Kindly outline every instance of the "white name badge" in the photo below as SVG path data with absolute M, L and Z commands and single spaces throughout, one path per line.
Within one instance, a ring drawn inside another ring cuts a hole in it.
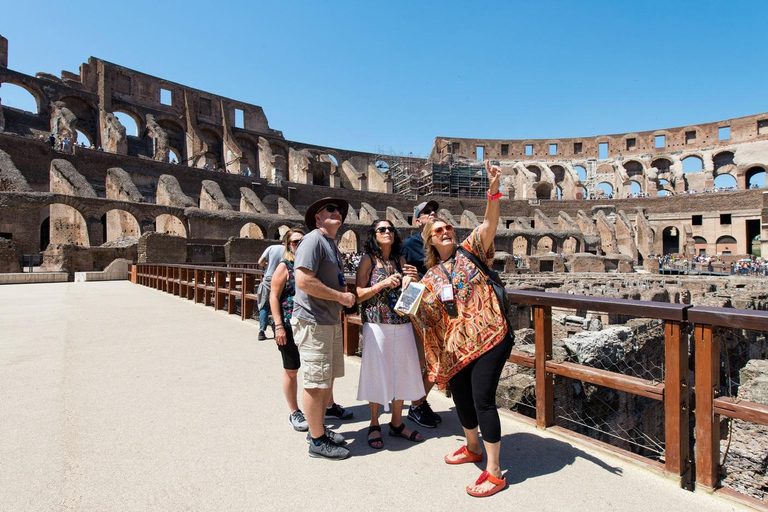
M 453 287 L 449 284 L 441 286 L 440 297 L 442 302 L 450 302 L 454 301 Z

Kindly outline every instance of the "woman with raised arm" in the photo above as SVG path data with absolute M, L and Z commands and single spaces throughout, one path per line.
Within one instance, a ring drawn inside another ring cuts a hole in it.
M 308 431 L 308 425 L 303 413 L 299 408 L 297 396 L 298 389 L 297 380 L 297 374 L 301 364 L 298 349 L 294 341 L 290 320 L 293 312 L 293 298 L 295 291 L 294 264 L 294 257 L 295 251 L 305 234 L 301 229 L 293 228 L 287 232 L 284 238 L 285 249 L 283 254 L 283 258 L 275 270 L 272 277 L 269 301 L 274 324 L 275 340 L 282 357 L 284 371 L 282 378 L 282 389 L 290 410 L 289 421 L 296 431 Z
M 371 225 L 364 245 L 365 253 L 360 261 L 357 272 L 357 301 L 361 303 L 362 335 L 362 358 L 357 399 L 368 401 L 370 408 L 370 422 L 368 430 L 368 445 L 374 449 L 380 449 L 384 446 L 379 423 L 380 405 L 389 412 L 389 402 L 392 401 L 392 416 L 388 432 L 390 436 L 400 437 L 419 443 L 424 440 L 417 430 L 412 431 L 406 428 L 402 416 L 403 400 L 417 400 L 425 394 L 416 346 L 410 318 L 396 313 L 394 307 L 402 290 L 410 284 L 412 275 L 404 275 L 405 259 L 400 255 L 401 239 L 394 226 L 389 220 L 376 220 Z
M 513 345 L 513 334 L 509 332 L 499 302 L 485 276 L 463 251 L 470 253 L 490 267 L 494 253 L 494 241 L 499 220 L 500 169 L 485 162 L 489 184 L 488 197 L 484 221 L 459 245 L 452 225 L 441 218 L 435 218 L 425 225 L 423 232 L 427 272 L 421 281 L 426 287 L 419 309 L 414 319 L 423 331 L 428 374 L 430 379 L 443 388 L 449 383 L 458 416 L 466 437 L 466 445 L 443 459 L 449 464 L 475 463 L 483 461 L 483 444 L 487 455 L 487 466 L 475 483 L 466 487 L 468 494 L 478 497 L 491 496 L 507 487 L 499 463 L 501 432 L 495 397 L 501 372 Z M 483 436 L 483 443 L 479 440 L 478 426 Z

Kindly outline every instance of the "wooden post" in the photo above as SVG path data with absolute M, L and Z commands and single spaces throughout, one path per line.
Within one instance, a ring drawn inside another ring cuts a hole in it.
M 224 305 L 224 300 L 226 293 L 226 273 L 223 271 L 215 271 L 215 284 L 214 307 L 216 311 L 223 309 Z
M 719 391 L 719 341 L 713 337 L 713 326 L 698 324 L 695 327 L 695 436 L 696 484 L 712 490 L 717 487 L 719 482 L 719 415 L 714 412 L 714 399 Z
M 535 330 L 535 371 L 536 393 L 536 423 L 538 428 L 546 428 L 554 424 L 553 382 L 555 377 L 546 372 L 546 363 L 552 358 L 552 339 L 551 306 L 533 306 Z
M 194 302 L 197 303 L 202 302 L 205 283 L 204 275 L 204 271 L 200 269 L 196 268 L 194 271 L 195 276 L 194 289 Z
M 667 472 L 682 477 L 681 483 L 682 487 L 688 487 L 690 476 L 689 431 L 688 354 L 686 338 L 682 334 L 681 322 L 665 321 L 665 362 L 664 393 L 665 423 L 665 468 Z
M 255 275 L 248 273 L 243 273 L 242 288 L 241 311 L 243 321 L 252 317 L 254 309 L 254 301 L 246 296 L 254 289 L 255 283 Z

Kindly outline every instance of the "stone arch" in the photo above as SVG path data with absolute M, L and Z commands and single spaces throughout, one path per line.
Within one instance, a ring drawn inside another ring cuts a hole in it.
M 676 254 L 680 252 L 680 230 L 675 226 L 668 226 L 662 230 L 662 254 Z
M 657 197 L 664 197 L 670 195 L 674 195 L 674 189 L 671 183 L 666 179 L 657 179 Z
M 519 235 L 513 239 L 512 246 L 513 254 L 518 256 L 523 257 L 530 255 L 530 251 L 531 245 L 527 236 Z
M 552 252 L 554 252 L 557 247 L 556 240 L 550 236 L 546 235 L 540 237 L 536 242 L 536 254 L 546 254 Z
M 64 103 L 69 110 L 77 117 L 77 121 L 76 128 L 88 135 L 91 141 L 100 141 L 99 130 L 100 124 L 98 110 L 91 102 L 78 96 L 65 96 L 57 100 Z
M 553 190 L 552 184 L 547 182 L 540 182 L 535 185 L 536 197 L 538 199 L 543 199 L 547 200 L 551 198 Z
M 243 154 L 243 159 L 245 160 L 247 167 L 250 171 L 250 176 L 259 177 L 258 152 L 258 143 L 249 137 L 238 135 L 235 139 Z
M 643 189 L 642 182 L 639 181 L 635 179 L 630 179 L 630 193 L 631 195 L 635 195 L 644 194 Z
M 700 155 L 696 154 L 687 154 L 681 158 L 681 162 L 683 166 L 683 173 L 686 174 L 702 172 L 704 169 L 704 163 L 703 159 Z
M 630 179 L 634 178 L 641 179 L 645 174 L 645 166 L 640 161 L 636 160 L 627 160 L 623 165 L 626 171 L 627 175 Z
M 323 157 L 327 157 L 333 165 L 337 166 L 338 168 L 339 164 L 340 158 L 338 154 L 334 154 L 333 152 L 328 152 L 323 155 L 320 156 Z
M 738 180 L 732 173 L 726 172 L 724 173 L 719 173 L 715 176 L 714 183 L 715 188 L 727 189 L 731 189 L 736 190 L 738 187 Z
M 243 238 L 247 238 L 262 239 L 266 238 L 264 229 L 255 222 L 246 222 L 240 229 L 239 233 L 239 237 Z
M 39 246 L 41 252 L 45 250 L 50 242 L 50 216 L 46 215 L 44 219 L 41 221 L 39 231 L 40 242 Z
M 128 136 L 141 137 L 146 129 L 144 121 L 140 115 L 135 113 L 129 109 L 122 107 L 113 110 L 112 112 L 126 129 L 126 135 Z M 132 127 L 130 123 L 126 124 L 128 120 L 132 121 L 133 125 Z
M 79 129 L 75 129 L 78 135 L 78 145 L 84 144 L 88 147 L 96 147 L 96 141 L 91 138 L 87 132 L 84 132 Z
M 764 188 L 766 184 L 766 166 L 758 164 L 750 167 L 745 171 L 744 175 L 745 179 L 744 182 L 747 188 Z M 754 187 L 752 186 L 754 183 Z
M 587 172 L 585 167 L 581 165 L 574 165 L 573 168 L 578 178 L 581 182 L 585 182 L 587 178 Z
M 224 167 L 223 151 L 222 153 L 223 148 L 221 136 L 214 130 L 207 128 L 201 128 L 199 132 L 203 140 L 207 144 L 208 149 L 205 154 L 204 159 L 204 165 L 206 164 L 212 168 Z
M 172 163 L 183 163 L 182 154 L 175 148 L 171 146 L 168 147 L 169 151 L 169 155 L 170 161 Z
M 560 165 L 553 165 L 549 167 L 554 176 L 554 180 L 556 184 L 561 185 L 565 180 L 566 172 L 564 167 Z
M 535 182 L 540 182 L 542 178 L 542 170 L 538 165 L 534 164 L 531 164 L 526 166 L 527 170 L 535 175 Z
M 85 217 L 82 212 L 72 206 L 62 203 L 50 203 L 50 232 L 49 239 L 51 244 L 71 244 L 86 247 L 90 247 L 90 237 Z
M 725 172 L 731 172 L 730 169 L 723 169 L 723 168 L 730 166 L 735 166 L 734 158 L 735 156 L 734 152 L 730 151 L 721 151 L 723 152 L 716 153 L 713 157 L 713 161 L 714 171 L 717 172 L 722 169 L 724 173 Z
M 598 199 L 600 197 L 609 199 L 613 197 L 614 191 L 613 184 L 606 180 L 602 180 L 597 183 L 595 188 Z M 602 197 L 600 194 L 602 191 Z
M 168 137 L 168 143 L 169 147 L 177 156 L 179 164 L 188 165 L 187 156 L 185 156 L 186 146 L 186 133 L 184 127 L 175 120 L 166 118 L 156 118 L 156 121 L 161 128 L 165 131 Z
M 273 154 L 275 171 L 277 172 L 285 179 L 287 175 L 289 148 L 284 144 L 277 141 L 269 141 L 270 147 Z M 271 183 L 276 180 L 275 176 L 267 177 Z
M 22 81 L 17 81 L 7 77 L 0 80 L 0 95 L 3 99 L 3 106 L 17 109 L 23 111 L 27 111 L 36 114 L 40 114 L 45 110 L 45 106 L 47 102 L 45 94 L 34 85 L 25 83 Z M 15 100 L 9 103 L 6 92 L 11 92 L 11 96 L 21 97 L 21 102 L 18 106 L 14 106 Z M 34 103 L 34 111 L 28 110 L 24 100 L 29 98 L 29 95 Z M 1 87 L 6 84 L 5 90 Z
M 699 236 L 693 236 L 694 244 L 694 250 L 696 255 L 706 255 L 707 251 L 708 242 L 707 242 L 706 238 Z
M 729 235 L 725 235 L 718 238 L 716 244 L 716 255 L 730 254 L 734 254 L 737 249 L 737 242 L 735 238 Z
M 573 254 L 577 253 L 581 251 L 581 244 L 579 239 L 573 236 L 569 236 L 564 240 L 562 245 L 563 253 L 567 255 L 569 254 Z
M 342 253 L 355 253 L 359 252 L 358 245 L 358 237 L 354 230 L 349 230 L 342 234 L 340 241 L 338 245 L 339 249 Z
M 162 214 L 157 216 L 156 221 L 156 231 L 160 233 L 166 233 L 177 236 L 187 238 L 187 231 L 185 223 L 178 217 L 172 214 Z
M 652 160 L 651 167 L 657 168 L 659 176 L 660 175 L 669 173 L 673 163 L 670 159 L 662 157 Z
M 137 219 L 132 213 L 125 210 L 117 209 L 111 209 L 105 213 L 106 220 L 104 238 L 104 242 L 110 242 L 122 237 L 131 237 L 138 238 L 142 235 L 140 225 Z

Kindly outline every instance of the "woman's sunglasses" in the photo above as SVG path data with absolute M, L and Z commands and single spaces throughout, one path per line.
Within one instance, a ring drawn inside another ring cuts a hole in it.
M 387 232 L 394 233 L 396 228 L 387 226 L 388 227 L 377 227 L 376 230 L 377 233 L 383 233 Z
M 445 231 L 445 233 L 449 233 L 453 232 L 453 226 L 450 224 L 445 224 L 444 226 L 440 226 L 432 229 L 431 236 L 439 236 L 443 234 Z
M 297 240 L 293 240 L 289 242 L 289 245 L 292 246 L 298 246 L 300 244 L 301 240 L 301 239 Z
M 341 212 L 341 208 L 336 205 L 332 204 L 328 204 L 323 207 L 323 209 L 324 209 L 330 213 Z

